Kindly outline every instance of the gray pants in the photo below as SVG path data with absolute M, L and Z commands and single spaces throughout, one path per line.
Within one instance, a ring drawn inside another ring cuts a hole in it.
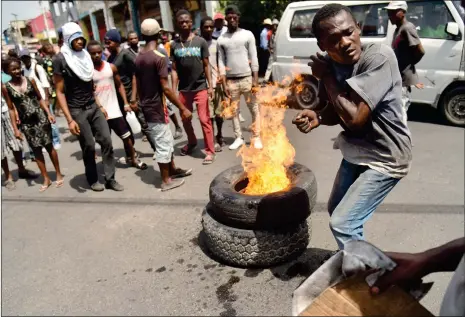
M 80 134 L 78 137 L 82 152 L 85 169 L 86 178 L 90 186 L 98 181 L 98 175 L 95 157 L 95 141 L 99 144 L 101 148 L 104 169 L 105 181 L 113 180 L 115 176 L 115 161 L 109 126 L 102 112 L 95 103 L 87 107 L 76 109 L 70 109 L 71 116 L 80 128 Z

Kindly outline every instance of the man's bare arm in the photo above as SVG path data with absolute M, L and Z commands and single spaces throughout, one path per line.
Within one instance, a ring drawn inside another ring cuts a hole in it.
M 64 92 L 64 78 L 60 75 L 54 74 L 53 78 L 54 78 L 55 85 L 57 98 L 59 104 L 68 123 L 69 124 L 74 121 L 71 116 Z

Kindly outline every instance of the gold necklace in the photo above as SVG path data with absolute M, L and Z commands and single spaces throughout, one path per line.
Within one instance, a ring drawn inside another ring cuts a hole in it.
M 189 40 L 189 44 L 188 48 L 190 47 L 192 42 L 193 38 L 191 35 L 191 33 L 186 40 L 186 42 Z M 184 43 L 183 45 L 182 39 L 180 42 L 183 48 L 185 48 Z M 189 39 L 190 38 L 190 41 Z

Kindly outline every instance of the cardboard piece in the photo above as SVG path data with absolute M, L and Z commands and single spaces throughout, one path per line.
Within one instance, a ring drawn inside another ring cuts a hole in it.
M 379 295 L 374 296 L 369 292 L 369 288 L 363 276 L 358 276 L 349 278 L 332 287 L 327 289 L 314 300 L 299 316 L 410 316 L 414 317 L 419 316 L 434 316 L 409 294 L 398 287 L 394 286 Z

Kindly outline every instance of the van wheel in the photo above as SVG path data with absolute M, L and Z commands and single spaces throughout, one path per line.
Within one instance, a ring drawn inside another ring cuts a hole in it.
M 446 120 L 451 124 L 456 126 L 465 127 L 465 87 L 457 87 L 448 92 L 444 97 L 442 102 L 440 108 L 441 113 Z
M 306 79 L 301 82 L 297 83 L 294 89 L 294 92 L 296 104 L 299 109 L 312 109 L 312 110 L 316 108 L 318 104 L 318 85 L 307 79 Z

